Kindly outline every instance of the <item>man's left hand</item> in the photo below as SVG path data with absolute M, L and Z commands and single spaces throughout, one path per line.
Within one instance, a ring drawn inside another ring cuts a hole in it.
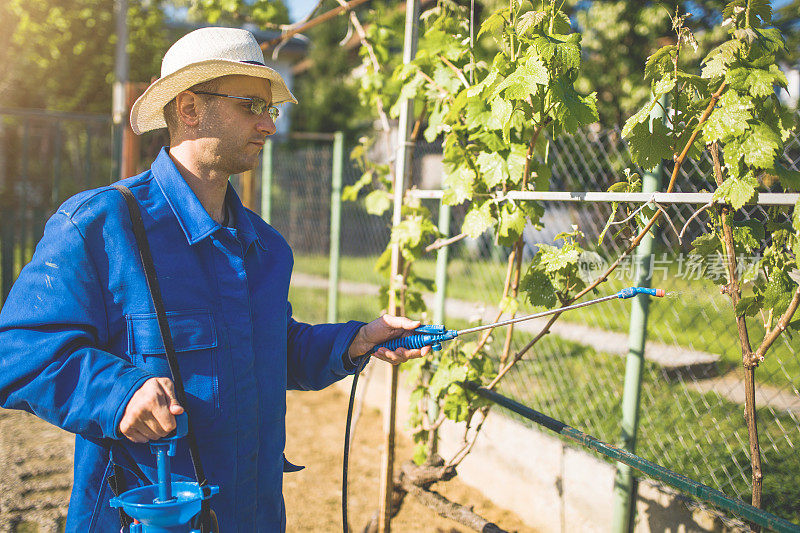
M 361 327 L 358 333 L 350 346 L 348 353 L 353 360 L 367 352 L 375 346 L 394 338 L 411 334 L 421 323 L 405 317 L 398 317 L 386 314 Z M 399 348 L 394 351 L 381 347 L 372 356 L 395 365 L 402 363 L 410 359 L 424 356 L 430 351 L 430 347 L 426 346 L 421 349 L 415 349 L 411 350 Z

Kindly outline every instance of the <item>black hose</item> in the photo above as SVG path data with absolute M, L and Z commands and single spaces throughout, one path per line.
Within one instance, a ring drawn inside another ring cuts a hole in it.
M 349 453 L 351 424 L 357 384 L 359 376 L 371 358 L 369 355 L 364 355 L 358 364 L 353 379 L 349 402 L 346 424 L 344 444 L 343 461 L 342 490 L 342 511 L 343 533 L 349 533 L 347 498 Z

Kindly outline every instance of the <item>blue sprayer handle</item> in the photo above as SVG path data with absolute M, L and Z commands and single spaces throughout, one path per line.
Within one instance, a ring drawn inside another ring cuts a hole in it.
M 626 299 L 630 298 L 639 294 L 646 294 L 651 296 L 662 297 L 665 295 L 665 291 L 662 289 L 655 289 L 644 287 L 630 287 L 623 289 L 617 293 L 617 297 L 621 299 Z
M 457 330 L 446 330 L 444 325 L 424 325 L 415 329 L 416 334 L 395 338 L 375 346 L 367 354 L 375 353 L 381 346 L 393 351 L 398 348 L 411 349 L 419 349 L 425 346 L 431 346 L 434 351 L 441 350 L 441 342 L 453 339 L 458 336 Z

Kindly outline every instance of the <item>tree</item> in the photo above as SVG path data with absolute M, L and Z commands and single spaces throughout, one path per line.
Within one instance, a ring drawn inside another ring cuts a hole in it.
M 65 111 L 109 113 L 111 106 L 111 89 L 114 79 L 114 56 L 116 39 L 113 8 L 115 2 L 108 0 L 8 0 L 0 4 L 0 17 L 5 31 L 0 31 L 0 59 L 5 70 L 0 86 L 0 98 L 4 106 L 48 109 Z M 288 22 L 288 11 L 281 0 L 257 0 L 251 3 L 240 0 L 130 0 L 128 12 L 130 68 L 129 80 L 147 82 L 160 71 L 160 61 L 174 37 L 168 32 L 166 11 L 177 12 L 175 8 L 188 7 L 188 15 L 194 20 L 204 20 L 214 23 L 242 24 L 249 21 L 262 26 L 270 22 Z
M 571 14 L 583 36 L 584 68 L 576 84 L 580 91 L 596 90 L 598 94 L 598 110 L 601 124 L 608 126 L 620 124 L 644 103 L 649 95 L 649 87 L 640 76 L 641 66 L 658 47 L 674 38 L 670 14 L 675 12 L 675 5 L 662 2 L 627 2 L 623 0 L 596 0 L 589 3 L 580 3 Z M 681 11 L 692 11 L 692 16 L 685 22 L 694 32 L 697 48 L 681 59 L 688 62 L 695 61 L 726 38 L 725 29 L 719 26 L 723 2 L 714 0 L 707 2 L 679 2 L 686 7 Z
M 296 79 L 295 92 L 299 103 L 293 115 L 296 128 L 302 131 L 325 132 L 333 132 L 338 130 L 355 131 L 368 119 L 367 114 L 358 101 L 357 82 L 352 77 L 351 72 L 358 63 L 354 52 L 339 44 L 348 34 L 348 17 L 339 16 L 309 30 L 307 34 L 311 41 L 310 53 L 307 58 L 311 67 Z M 336 7 L 336 2 L 330 0 L 319 6 L 323 12 Z
M 0 19 L 7 21 L 11 27 L 3 39 L 3 62 L 6 82 L 0 85 L 0 95 L 4 105 L 81 112 L 109 112 L 111 107 L 111 88 L 113 81 L 115 36 L 114 27 L 113 2 L 106 0 L 10 0 L 0 5 Z M 146 81 L 159 70 L 160 60 L 167 45 L 163 13 L 157 4 L 137 3 L 130 5 L 128 15 L 129 31 L 130 79 Z

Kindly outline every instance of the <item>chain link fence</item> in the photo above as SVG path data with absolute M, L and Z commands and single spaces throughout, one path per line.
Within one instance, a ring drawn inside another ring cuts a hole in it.
M 745 501 L 750 501 L 751 480 L 748 439 L 744 415 L 744 384 L 739 343 L 730 300 L 705 275 L 698 259 L 690 254 L 692 240 L 707 231 L 703 216 L 688 221 L 700 205 L 664 205 L 667 215 L 658 226 L 655 251 L 649 265 L 651 286 L 666 288 L 671 297 L 650 302 L 637 446 L 637 454 Z M 631 303 L 617 300 L 565 314 L 505 379 L 498 391 L 609 442 L 619 442 L 622 397 Z M 756 371 L 759 433 L 764 466 L 763 507 L 776 514 L 800 523 L 800 342 L 783 334 Z M 330 149 L 286 143 L 276 148 L 272 224 L 284 234 L 296 253 L 294 291 L 310 281 L 303 273 L 325 278 L 327 270 L 326 242 L 329 212 L 325 204 L 329 189 Z M 489 234 L 475 240 L 466 239 L 450 247 L 448 267 L 446 324 L 458 328 L 495 314 L 501 296 L 510 249 L 496 246 Z M 553 172 L 551 191 L 603 191 L 622 178 L 625 167 L 642 173 L 632 163 L 619 129 L 588 128 L 575 135 L 551 141 L 549 160 Z M 379 311 L 372 297 L 364 297 L 365 284 L 376 286 L 383 281 L 371 268 L 388 241 L 391 215 L 371 216 L 360 201 L 343 205 L 340 320 L 371 317 L 366 309 Z M 537 243 L 552 243 L 556 234 L 576 226 L 586 235 L 582 244 L 610 263 L 621 253 L 634 229 L 631 225 L 614 226 L 599 244 L 598 238 L 612 211 L 609 203 L 544 202 L 543 229 L 525 228 L 526 259 L 535 252 Z M 416 145 L 412 184 L 426 190 L 440 187 L 441 147 L 435 144 Z M 687 161 L 679 172 L 675 192 L 699 192 L 715 190 L 710 155 L 696 161 Z M 599 291 L 605 295 L 636 283 L 634 259 L 624 262 Z M 512 354 L 526 345 L 542 324 L 525 324 L 514 331 Z M 800 138 L 790 140 L 785 154 L 787 166 L 796 169 L 800 166 Z M 753 205 L 737 213 L 737 219 L 764 222 L 767 208 Z M 468 206 L 452 208 L 451 234 L 458 233 Z M 505 336 L 505 329 L 497 330 L 488 351 L 498 358 Z M 752 342 L 757 345 L 765 330 L 755 318 L 749 321 Z M 418 270 L 433 279 L 435 256 L 419 261 Z M 359 171 L 346 160 L 345 185 L 358 179 Z M 325 315 L 293 302 L 295 311 L 319 318 Z M 780 192 L 776 179 L 761 177 L 766 190 Z M 725 272 L 721 257 L 712 259 L 710 268 Z M 439 203 L 425 200 L 436 221 Z M 519 314 L 536 310 L 522 301 Z M 665 164 L 663 188 L 673 168 Z M 741 257 L 742 264 L 751 265 L 756 257 Z M 622 205 L 621 213 L 639 206 Z

